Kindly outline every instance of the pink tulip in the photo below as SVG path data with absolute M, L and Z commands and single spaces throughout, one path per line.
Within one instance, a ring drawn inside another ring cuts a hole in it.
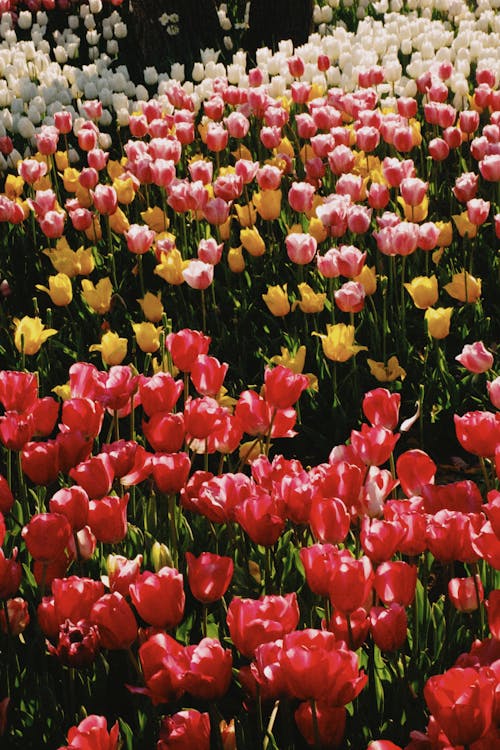
M 470 372 L 478 374 L 486 372 L 492 367 L 494 359 L 493 354 L 486 349 L 483 343 L 479 341 L 469 345 L 465 345 L 461 354 L 454 358 Z

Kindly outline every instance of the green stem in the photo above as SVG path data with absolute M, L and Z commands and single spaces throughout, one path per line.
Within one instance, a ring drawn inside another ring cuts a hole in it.
M 310 702 L 312 714 L 312 722 L 313 728 L 314 746 L 315 750 L 320 750 L 321 746 L 319 731 L 317 712 L 316 707 L 316 703 L 315 699 L 311 698 Z
M 170 534 L 170 544 L 173 563 L 176 568 L 178 567 L 178 549 L 179 545 L 178 534 L 176 519 L 176 498 L 175 494 L 168 494 L 168 511 Z

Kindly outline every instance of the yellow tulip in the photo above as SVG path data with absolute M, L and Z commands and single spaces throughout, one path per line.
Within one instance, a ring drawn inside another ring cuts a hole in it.
M 436 339 L 442 339 L 448 336 L 450 329 L 450 321 L 453 310 L 453 308 L 428 308 L 425 313 L 425 319 L 427 323 L 427 329 L 430 336 Z
M 69 277 L 66 273 L 59 273 L 54 276 L 50 276 L 48 280 L 49 286 L 48 288 L 42 285 L 37 284 L 36 288 L 49 294 L 51 300 L 54 305 L 64 307 L 71 303 L 73 297 L 73 293 L 71 281 Z
M 162 327 L 156 327 L 152 322 L 143 322 L 136 324 L 132 324 L 137 343 L 142 352 L 148 353 L 152 353 L 158 350 L 160 346 L 160 342 L 159 335 L 162 330 Z
M 303 313 L 316 313 L 321 312 L 324 308 L 326 296 L 326 293 L 317 293 L 306 283 L 302 283 L 298 285 L 298 287 L 302 299 L 293 303 L 293 310 L 298 306 Z
M 276 154 L 284 154 L 291 159 L 293 159 L 295 155 L 294 149 L 292 144 L 288 138 L 284 137 L 280 142 L 275 150 Z
M 102 239 L 102 231 L 99 214 L 94 214 L 91 226 L 85 230 L 85 235 L 90 242 L 96 243 Z
M 116 177 L 112 183 L 117 195 L 118 202 L 123 205 L 129 205 L 135 198 L 136 191 L 132 177 L 127 177 L 123 179 Z
M 244 145 L 240 143 L 235 151 L 231 153 L 235 160 L 243 159 L 251 161 L 253 160 L 253 155 L 251 151 Z
M 418 147 L 422 144 L 421 126 L 420 122 L 413 118 L 409 119 L 409 125 L 412 131 L 412 138 L 414 147 Z
M 461 237 L 473 238 L 476 236 L 478 227 L 469 220 L 467 210 L 458 215 L 452 215 L 453 220 Z
M 436 276 L 432 275 L 431 277 L 420 276 L 415 278 L 409 283 L 405 283 L 404 286 L 410 295 L 416 307 L 420 309 L 426 309 L 433 306 L 436 302 L 438 298 L 438 286 Z
M 55 386 L 50 390 L 63 401 L 68 400 L 72 398 L 71 393 L 71 389 L 69 381 L 63 385 Z
M 277 317 L 285 317 L 290 311 L 290 305 L 287 294 L 287 283 L 282 287 L 278 285 L 274 286 L 268 286 L 267 293 L 262 295 L 262 298 L 266 304 L 270 312 Z
M 164 232 L 169 226 L 169 220 L 163 210 L 158 206 L 148 208 L 145 212 L 141 212 L 141 217 L 148 227 L 158 233 Z
M 256 227 L 242 229 L 240 232 L 240 241 L 249 254 L 255 257 L 261 256 L 265 253 L 266 247 L 264 241 Z
M 62 171 L 69 166 L 69 160 L 68 155 L 66 151 L 57 151 L 54 156 L 57 169 L 60 171 Z
M 95 285 L 90 280 L 86 279 L 82 280 L 82 297 L 91 309 L 98 314 L 103 315 L 109 311 L 111 305 L 111 301 L 113 290 L 110 278 L 106 276 Z
M 408 205 L 400 195 L 397 200 L 403 208 L 406 221 L 418 223 L 423 221 L 427 218 L 428 210 L 428 197 L 425 195 L 423 201 L 419 204 L 415 206 Z
M 253 203 L 248 203 L 244 205 L 235 204 L 234 207 L 236 210 L 237 218 L 238 222 L 242 228 L 250 227 L 254 225 L 257 217 L 257 212 L 255 207 Z
M 113 182 L 121 177 L 124 173 L 124 167 L 120 161 L 114 160 L 108 160 L 106 167 L 106 172 L 107 170 L 108 175 Z
M 10 200 L 14 200 L 19 197 L 20 197 L 23 192 L 24 184 L 24 180 L 20 175 L 8 174 L 5 180 L 4 190 L 6 195 Z
M 406 376 L 406 371 L 399 365 L 399 361 L 395 355 L 389 358 L 386 366 L 383 362 L 377 362 L 371 359 L 367 359 L 371 374 L 380 382 L 391 382 L 401 377 L 402 381 Z
M 92 204 L 92 200 L 90 192 L 87 188 L 83 187 L 79 182 L 76 187 L 75 193 L 75 197 L 78 201 L 79 205 L 84 208 L 90 208 Z
M 362 269 L 359 275 L 355 276 L 353 280 L 362 284 L 363 287 L 367 296 L 370 296 L 374 294 L 377 288 L 377 277 L 376 273 L 375 266 L 369 267 L 365 265 Z
M 76 252 L 71 249 L 65 240 L 62 238 L 56 242 L 56 248 L 48 248 L 42 251 L 48 256 L 54 268 L 57 272 L 66 274 L 69 278 L 73 278 L 78 275 L 87 276 L 94 270 L 95 264 L 91 248 L 85 249 L 81 246 Z
M 154 273 L 158 275 L 172 285 L 181 285 L 185 281 L 182 272 L 188 265 L 190 261 L 183 261 L 180 253 L 178 249 L 175 247 L 167 253 L 161 253 L 161 259 L 154 269 Z
M 130 225 L 128 219 L 122 210 L 118 207 L 114 213 L 109 216 L 109 220 L 110 226 L 113 231 L 118 234 L 123 234 L 129 229 Z
M 453 298 L 465 303 L 473 303 L 477 302 L 481 295 L 481 279 L 474 277 L 463 269 L 460 273 L 453 274 L 451 282 L 444 286 L 445 291 Z
M 147 320 L 153 323 L 158 323 L 162 318 L 164 312 L 164 308 L 161 299 L 161 291 L 160 291 L 155 295 L 150 292 L 146 292 L 144 298 L 136 300 L 138 301 Z
M 322 341 L 323 352 L 328 359 L 337 362 L 345 362 L 362 350 L 367 350 L 367 347 L 354 344 L 354 339 L 355 329 L 353 325 L 340 324 L 327 324 L 327 334 L 321 334 L 314 331 L 312 335 L 319 336 Z
M 127 339 L 119 337 L 117 333 L 109 331 L 102 336 L 101 343 L 92 345 L 88 348 L 90 352 L 97 351 L 101 352 L 101 355 L 103 363 L 109 366 L 118 365 L 122 363 L 127 353 Z
M 263 190 L 254 194 L 252 199 L 257 211 L 263 220 L 273 220 L 278 218 L 280 214 L 281 208 L 282 190 Z
M 438 228 L 440 232 L 437 242 L 437 247 L 446 247 L 450 245 L 452 241 L 453 237 L 453 231 L 451 222 L 436 221 L 435 224 Z
M 230 248 L 228 252 L 228 263 L 230 270 L 234 273 L 242 273 L 245 269 L 246 265 L 242 250 L 242 246 Z
M 57 329 L 45 329 L 44 325 L 39 317 L 32 318 L 28 316 L 24 316 L 21 320 L 14 318 L 15 329 L 14 336 L 14 343 L 18 351 L 28 355 L 34 355 L 39 351 L 43 343 L 50 337 L 57 333 Z
M 74 193 L 80 185 L 79 181 L 80 171 L 72 167 L 68 167 L 64 169 L 62 177 L 63 177 L 63 184 L 66 191 L 69 192 Z
M 322 242 L 326 239 L 328 235 L 327 230 L 322 221 L 318 217 L 312 216 L 310 220 L 309 226 L 308 233 L 315 238 L 318 244 Z

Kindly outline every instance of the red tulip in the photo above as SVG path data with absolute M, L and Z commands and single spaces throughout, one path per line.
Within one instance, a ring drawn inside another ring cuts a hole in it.
M 90 621 L 98 626 L 102 647 L 113 650 L 128 649 L 137 638 L 137 623 L 132 610 L 124 598 L 118 592 L 102 595 L 93 605 L 90 614 Z
M 88 620 L 93 605 L 100 597 L 104 595 L 104 585 L 100 581 L 96 581 L 90 578 L 84 578 L 76 576 L 61 579 L 56 577 L 52 582 L 52 591 L 54 602 L 54 611 L 58 624 L 62 625 L 66 620 L 70 620 L 75 623 L 79 620 Z
M 350 613 L 365 603 L 371 593 L 374 575 L 370 559 L 364 556 L 359 559 L 355 559 L 351 557 L 342 556 L 334 566 L 330 581 L 330 598 L 332 605 L 343 613 Z
M 204 552 L 197 558 L 191 552 L 186 552 L 185 555 L 188 567 L 188 580 L 191 591 L 197 600 L 205 604 L 214 602 L 222 598 L 226 592 L 232 578 L 234 567 L 232 558 Z
M 68 545 L 72 535 L 72 529 L 66 517 L 58 513 L 41 513 L 33 516 L 27 525 L 22 528 L 22 537 L 32 557 L 36 560 L 44 562 L 49 562 L 55 560 L 61 556 Z
M 295 721 L 300 732 L 306 741 L 308 745 L 313 746 L 316 744 L 316 731 L 319 738 L 320 746 L 333 749 L 341 746 L 342 741 L 344 737 L 346 720 L 346 711 L 345 707 L 339 707 L 328 705 L 329 703 L 317 702 L 315 706 L 317 728 L 315 731 L 311 702 L 302 702 L 294 713 Z
M 141 404 L 147 416 L 151 416 L 157 412 L 172 412 L 183 389 L 183 384 L 181 380 L 175 380 L 170 373 L 159 372 L 150 378 L 141 375 L 139 381 L 139 395 L 141 400 Z
M 26 444 L 21 453 L 21 463 L 23 471 L 34 484 L 47 486 L 52 483 L 56 479 L 61 467 L 59 459 L 60 452 L 58 442 L 51 440 L 46 442 L 30 442 Z
M 412 449 L 401 454 L 398 458 L 396 464 L 396 472 L 402 488 L 407 497 L 420 494 L 424 485 L 433 483 L 437 467 L 435 463 L 425 452 L 418 449 Z
M 397 560 L 399 561 L 392 561 L 382 562 L 375 571 L 374 584 L 375 591 L 384 604 L 389 605 L 394 602 L 406 607 L 412 603 L 415 595 L 418 570 L 416 566 Z
M 191 466 L 191 462 L 188 455 L 182 451 L 175 453 L 158 453 L 152 457 L 151 461 L 154 480 L 159 490 L 167 494 L 174 494 L 180 491 L 185 484 L 187 480 Z
M 159 628 L 171 629 L 178 625 L 182 619 L 184 611 L 185 597 L 183 586 L 183 575 L 173 568 L 163 567 L 156 573 L 147 571 L 139 575 L 135 583 L 131 584 L 129 589 L 132 601 L 139 614 L 147 623 Z
M 399 419 L 399 411 L 401 398 L 399 393 L 391 394 L 386 388 L 378 388 L 366 393 L 363 399 L 362 406 L 363 412 L 365 416 L 373 426 L 377 425 L 392 430 L 397 426 Z
M 161 727 L 157 746 L 157 750 L 191 750 L 195 748 L 198 750 L 209 750 L 210 746 L 210 718 L 208 713 L 201 713 L 194 709 L 187 709 L 164 718 Z
M 478 575 L 472 576 L 465 578 L 453 578 L 448 581 L 448 596 L 453 605 L 458 611 L 469 613 L 478 609 L 484 597 L 484 592 L 482 583 Z
M 372 607 L 370 611 L 370 630 L 374 643 L 383 651 L 389 652 L 398 650 L 403 646 L 406 641 L 407 635 L 407 617 L 405 607 L 393 601 L 387 608 L 383 607 Z
M 264 596 L 257 600 L 245 599 L 238 597 L 233 598 L 229 606 L 227 616 L 227 622 L 232 640 L 236 648 L 245 656 L 251 658 L 259 644 L 268 643 L 282 637 L 296 628 L 300 615 L 296 595 L 292 593 L 284 596 L 270 595 Z
M 424 688 L 424 696 L 430 711 L 445 733 L 452 745 L 470 745 L 484 735 L 488 730 L 492 722 L 492 713 L 496 680 L 490 669 L 453 668 L 442 674 L 436 675 L 428 680 Z
M 123 540 L 127 533 L 128 528 L 127 521 L 127 507 L 130 495 L 126 493 L 121 497 L 113 495 L 103 497 L 97 500 L 90 500 L 89 505 L 87 523 L 93 533 L 98 541 L 110 543 L 116 543 Z
M 190 372 L 197 358 L 201 354 L 207 354 L 211 338 L 200 332 L 188 329 L 184 329 L 176 333 L 169 333 L 166 339 L 166 345 L 172 356 L 174 364 L 183 372 Z
M 8 599 L 16 594 L 19 588 L 22 578 L 22 570 L 21 563 L 17 562 L 17 548 L 13 549 L 11 558 L 6 558 L 3 550 L 0 546 L 0 599 Z
M 59 513 L 65 516 L 71 525 L 74 531 L 78 531 L 84 527 L 87 522 L 89 503 L 89 499 L 87 494 L 83 488 L 78 486 L 72 486 L 74 487 L 64 488 L 56 492 L 49 501 L 49 508 L 52 513 Z
M 67 737 L 68 741 L 68 746 L 77 748 L 81 750 L 118 750 L 120 743 L 119 723 L 117 721 L 108 732 L 106 717 L 94 715 L 89 715 L 76 726 L 69 729 Z
M 188 660 L 188 666 L 182 680 L 184 688 L 195 698 L 206 700 L 217 700 L 224 696 L 228 689 L 232 678 L 232 655 L 230 649 L 224 649 L 216 638 L 205 638 L 197 645 L 189 646 L 185 649 Z

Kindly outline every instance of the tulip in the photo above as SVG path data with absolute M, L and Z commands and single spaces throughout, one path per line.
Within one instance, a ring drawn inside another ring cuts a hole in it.
M 187 750 L 195 747 L 199 750 L 209 750 L 210 746 L 210 717 L 208 713 L 201 713 L 194 709 L 187 709 L 164 718 L 160 730 L 159 739 L 157 745 L 157 750 Z
M 469 345 L 465 345 L 460 355 L 456 356 L 455 359 L 469 371 L 476 374 L 487 372 L 493 365 L 494 358 L 492 353 L 487 350 L 482 342 L 476 342 Z
M 116 332 L 108 331 L 102 336 L 100 344 L 94 344 L 89 347 L 89 352 L 100 351 L 103 363 L 107 365 L 119 365 L 125 359 L 127 352 L 127 339 L 120 337 Z
M 137 623 L 132 610 L 124 597 L 116 591 L 102 596 L 92 605 L 89 620 L 98 626 L 102 647 L 112 650 L 128 649 L 137 638 Z
M 280 286 L 279 285 L 273 286 L 268 286 L 267 293 L 262 295 L 262 298 L 266 304 L 270 312 L 276 317 L 283 317 L 287 315 L 291 309 L 287 294 L 287 284 Z
M 174 408 L 177 401 L 184 387 L 182 381 L 174 379 L 170 373 L 159 372 L 150 378 L 141 375 L 139 382 L 139 394 L 142 406 L 145 412 L 149 416 L 158 412 L 171 412 Z
M 433 306 L 438 298 L 438 290 L 437 279 L 434 275 L 430 277 L 416 277 L 409 283 L 405 283 L 404 286 L 410 295 L 416 307 L 420 309 L 426 309 Z
M 477 575 L 473 577 L 450 579 L 448 583 L 448 596 L 453 605 L 458 611 L 469 613 L 474 611 L 479 608 L 484 597 L 484 590 L 480 579 Z
M 476 237 L 478 224 L 472 222 L 469 216 L 469 212 L 468 210 L 458 215 L 452 215 L 453 220 L 461 237 L 467 237 L 471 239 Z M 478 213 L 476 212 L 476 218 Z M 468 205 L 470 202 L 468 200 Z
M 450 322 L 453 308 L 437 308 L 435 309 L 430 307 L 426 309 L 425 316 L 425 320 L 427 324 L 427 329 L 430 336 L 436 339 L 442 339 L 448 336 L 450 329 Z
M 163 328 L 154 326 L 152 322 L 144 322 L 136 324 L 131 324 L 140 350 L 147 353 L 152 353 L 158 350 L 160 346 L 160 334 Z
M 136 582 L 130 585 L 130 593 L 133 603 L 142 619 L 158 628 L 173 629 L 183 618 L 185 598 L 183 587 L 183 575 L 173 568 L 165 567 L 154 573 L 146 571 L 138 576 Z
M 463 270 L 459 273 L 453 274 L 451 282 L 444 286 L 445 291 L 452 297 L 464 303 L 474 303 L 478 301 L 481 295 L 481 279 L 474 277 L 466 271 Z
M 402 605 L 394 602 L 387 607 L 372 607 L 370 611 L 370 630 L 374 643 L 379 647 L 381 651 L 389 652 L 398 650 L 403 646 L 406 641 L 407 635 L 407 617 L 405 609 Z
M 204 604 L 208 604 L 216 601 L 222 598 L 226 592 L 232 578 L 234 565 L 232 558 L 219 556 L 208 552 L 204 552 L 197 558 L 189 552 L 186 552 L 186 559 L 188 566 L 188 577 L 189 585 L 193 594 L 196 599 Z
M 320 337 L 322 341 L 323 351 L 326 357 L 331 360 L 337 362 L 345 362 L 362 350 L 367 350 L 367 347 L 354 344 L 354 326 L 341 323 L 335 325 L 327 324 L 327 334 L 322 334 L 315 332 L 312 334 Z
M 15 329 L 14 338 L 14 343 L 18 351 L 27 355 L 34 355 L 39 351 L 43 343 L 51 336 L 56 334 L 58 330 L 52 329 L 46 329 L 39 317 L 32 318 L 28 316 L 24 316 L 21 320 L 14 318 Z
M 145 297 L 136 301 L 138 301 L 147 320 L 152 323 L 158 323 L 162 318 L 164 310 L 161 300 L 161 290 L 156 295 L 150 292 L 146 292 Z
M 59 273 L 55 276 L 49 276 L 49 288 L 42 285 L 37 284 L 35 288 L 48 293 L 53 304 L 57 306 L 67 306 L 72 300 L 73 295 L 71 282 L 68 276 L 64 273 Z
M 106 277 L 99 280 L 96 286 L 90 280 L 86 279 L 82 280 L 82 297 L 92 310 L 98 314 L 103 315 L 109 311 L 111 306 L 111 301 L 113 290 L 110 278 Z
M 429 709 L 445 733 L 448 740 L 453 745 L 470 745 L 483 736 L 488 730 L 492 722 L 492 713 L 496 680 L 490 671 L 455 667 L 442 674 L 430 678 L 424 688 L 424 696 Z
M 254 257 L 258 257 L 264 254 L 266 250 L 265 243 L 256 227 L 242 229 L 240 232 L 240 242 L 247 252 Z
M 76 726 L 69 728 L 67 737 L 69 746 L 85 748 L 98 747 L 103 748 L 103 750 L 118 750 L 120 744 L 120 736 L 119 725 L 117 720 L 109 732 L 107 728 L 107 719 L 103 716 L 89 715 Z
M 295 301 L 292 306 L 292 311 L 298 306 L 302 312 L 307 314 L 310 313 L 314 314 L 320 312 L 324 309 L 326 297 L 326 293 L 316 293 L 307 283 L 303 282 L 298 285 L 298 289 L 301 296 L 301 301 Z
M 399 364 L 397 357 L 393 356 L 389 358 L 389 359 L 386 365 L 382 362 L 377 362 L 371 359 L 366 359 L 370 369 L 370 373 L 380 382 L 391 382 L 401 377 L 402 381 L 406 376 L 406 372 Z
M 204 262 L 200 260 L 190 260 L 187 266 L 183 269 L 182 274 L 183 278 L 191 288 L 202 290 L 207 289 L 211 284 L 213 280 L 214 268 L 212 264 Z

